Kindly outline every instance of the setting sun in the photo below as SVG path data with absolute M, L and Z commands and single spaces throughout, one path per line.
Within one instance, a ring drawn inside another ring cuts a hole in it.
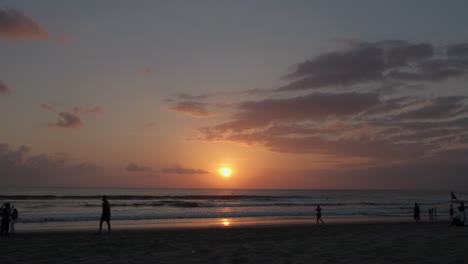
M 227 178 L 231 176 L 232 174 L 232 169 L 227 167 L 224 167 L 219 169 L 219 173 L 225 178 Z

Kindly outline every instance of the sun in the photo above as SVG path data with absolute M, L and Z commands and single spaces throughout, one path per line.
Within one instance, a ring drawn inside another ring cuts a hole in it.
M 219 169 L 219 173 L 220 173 L 222 177 L 227 178 L 229 178 L 232 174 L 232 169 L 228 167 L 223 167 Z

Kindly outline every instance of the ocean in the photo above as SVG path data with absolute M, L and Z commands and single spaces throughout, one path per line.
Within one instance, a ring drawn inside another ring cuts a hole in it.
M 392 190 L 269 190 L 237 189 L 233 190 L 217 189 L 135 189 L 113 188 L 0 188 L 0 203 L 9 202 L 17 208 L 20 215 L 16 226 L 16 230 L 83 229 L 96 229 L 101 213 L 101 196 L 106 194 L 111 205 L 113 228 L 131 228 L 150 227 L 155 228 L 197 226 L 226 226 L 285 223 L 315 223 L 315 208 L 319 203 L 323 209 L 321 218 L 327 223 L 344 222 L 387 221 L 412 221 L 412 209 L 415 202 L 421 205 L 421 213 L 423 220 L 428 218 L 428 208 L 436 208 L 439 221 L 448 221 L 449 206 L 451 201 L 450 191 Z M 468 191 L 459 191 L 455 194 L 461 199 L 468 196 Z

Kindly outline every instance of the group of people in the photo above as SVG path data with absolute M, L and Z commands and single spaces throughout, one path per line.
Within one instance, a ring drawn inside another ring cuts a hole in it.
M 465 207 L 463 202 L 461 202 L 459 207 L 458 205 L 458 212 L 454 217 L 454 211 L 453 204 L 450 205 L 449 213 L 450 217 L 451 225 L 454 226 L 464 226 L 465 221 L 466 217 L 465 212 Z M 420 207 L 416 202 L 413 208 L 413 217 L 416 223 L 417 223 L 421 222 L 421 218 L 420 214 L 421 212 Z M 429 220 L 432 221 L 436 221 L 437 219 L 437 208 L 431 208 L 428 210 L 429 214 Z
M 15 233 L 15 223 L 18 218 L 19 212 L 18 214 L 18 210 L 15 207 L 10 205 L 10 203 L 4 203 L 0 208 L 1 223 L 0 228 L 0 236 L 8 236 L 10 232 L 11 233 Z

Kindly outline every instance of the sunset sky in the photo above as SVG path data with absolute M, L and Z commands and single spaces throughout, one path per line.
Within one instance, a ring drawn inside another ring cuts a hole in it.
M 463 1 L 209 1 L 36 1 L 0 0 L 0 178 L 3 186 L 67 186 L 208 188 L 297 188 L 458 189 L 468 188 L 468 1 Z M 232 168 L 232 175 L 225 177 L 218 172 L 222 168 Z

